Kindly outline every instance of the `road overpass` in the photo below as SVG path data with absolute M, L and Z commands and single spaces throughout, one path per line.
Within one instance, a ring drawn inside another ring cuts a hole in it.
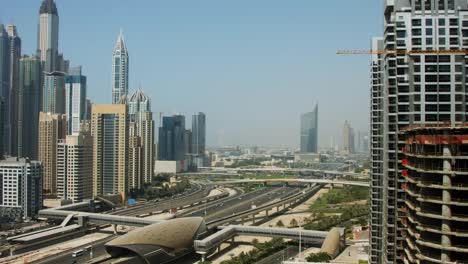
M 356 181 L 333 180 L 327 179 L 290 179 L 285 178 L 281 179 L 245 179 L 239 180 L 217 181 L 212 181 L 208 184 L 217 185 L 239 184 L 252 183 L 286 183 L 307 184 L 323 184 L 344 185 L 351 186 L 370 187 L 370 182 Z
M 191 173 L 185 173 L 191 175 L 216 175 L 223 176 L 238 175 L 242 173 L 279 173 L 283 174 L 306 173 L 313 173 L 313 174 L 325 177 L 347 176 L 356 177 L 369 177 L 369 174 L 349 172 L 344 171 L 326 170 L 315 169 L 307 168 L 292 168 L 270 167 L 244 168 L 228 168 L 222 167 L 220 168 L 214 167 L 210 168 L 200 168 L 201 172 Z

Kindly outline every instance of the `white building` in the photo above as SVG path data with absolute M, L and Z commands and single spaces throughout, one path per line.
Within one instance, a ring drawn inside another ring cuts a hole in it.
M 84 134 L 72 135 L 68 135 L 65 140 L 59 140 L 57 151 L 57 193 L 60 198 L 70 200 L 74 202 L 80 202 L 86 199 L 91 199 L 93 194 L 93 179 L 92 175 L 93 167 L 93 158 L 92 137 L 88 134 Z
M 42 207 L 42 167 L 40 162 L 36 161 L 32 161 L 22 158 L 8 158 L 5 160 L 0 161 L 0 182 L 1 186 L 0 209 L 0 215 L 7 216 L 16 219 L 22 218 L 27 219 L 35 217 L 37 213 Z

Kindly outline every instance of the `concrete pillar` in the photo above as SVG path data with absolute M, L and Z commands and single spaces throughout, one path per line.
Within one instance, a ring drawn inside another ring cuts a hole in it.
M 217 249 L 218 254 L 221 250 L 221 245 L 218 245 L 217 248 Z
M 255 223 L 255 214 L 252 214 L 252 221 L 254 225 Z
M 276 212 L 279 212 L 280 208 L 279 210 L 280 206 L 277 206 L 276 209 L 277 209 Z
M 201 254 L 201 261 L 204 262 L 205 262 L 206 258 L 206 255 L 205 254 Z
M 269 217 L 269 213 L 268 210 L 269 212 L 268 208 L 266 211 L 266 217 Z
M 235 243 L 235 236 L 233 236 L 231 240 L 232 243 Z
M 450 190 L 444 189 L 442 192 L 442 199 L 444 204 L 442 206 L 442 216 L 449 219 L 452 217 L 451 208 L 449 204 L 451 201 L 451 194 Z M 441 235 L 441 245 L 444 247 L 451 247 L 451 240 L 449 235 Z M 443 168 L 444 172 L 448 172 L 452 171 L 452 167 L 451 160 L 447 157 L 443 162 Z M 441 255 L 441 259 L 442 263 L 446 263 L 450 262 L 450 252 L 448 251 L 442 250 Z M 450 232 L 451 230 L 450 220 L 442 220 L 442 228 L 441 226 L 443 232 Z M 452 186 L 451 178 L 450 174 L 443 174 L 443 186 Z M 451 156 L 451 152 L 449 147 L 444 145 L 443 154 L 444 156 Z
M 117 234 L 117 227 L 119 227 L 115 224 L 113 224 L 114 234 Z

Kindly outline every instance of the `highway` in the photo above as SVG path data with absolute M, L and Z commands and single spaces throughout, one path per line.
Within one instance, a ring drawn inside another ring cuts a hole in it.
M 279 200 L 294 193 L 298 193 L 301 189 L 297 187 L 284 187 L 280 186 L 271 186 L 248 193 L 239 195 L 234 197 L 225 198 L 207 204 L 206 209 L 206 217 L 205 214 L 205 208 L 193 210 L 187 214 L 182 213 L 181 216 L 204 216 L 207 221 L 209 221 L 235 214 L 251 209 L 252 205 L 258 206 L 277 200 Z M 74 263 L 71 254 L 79 248 L 65 252 L 59 255 L 44 259 L 37 263 L 45 264 L 48 263 L 59 263 L 63 264 L 70 263 Z M 93 248 L 93 258 L 101 257 L 107 254 L 103 245 L 112 239 L 108 239 L 91 244 Z M 85 254 L 85 256 L 76 259 L 78 263 L 86 263 L 89 259 L 89 255 Z M 188 261 L 194 258 L 194 256 L 190 256 L 180 261 Z M 127 210 L 126 213 L 130 213 Z

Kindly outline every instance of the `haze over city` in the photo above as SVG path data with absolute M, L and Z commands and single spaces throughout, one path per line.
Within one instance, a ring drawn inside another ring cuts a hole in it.
M 331 135 L 339 143 L 343 122 L 348 119 L 355 129 L 367 131 L 369 120 L 369 70 L 370 58 L 366 56 L 349 57 L 336 55 L 337 49 L 369 49 L 371 36 L 379 35 L 382 27 L 382 2 L 373 0 L 350 1 L 336 0 L 320 1 L 300 0 L 296 1 L 258 0 L 219 1 L 215 0 L 189 1 L 95 1 L 91 0 L 77 1 L 57 0 L 57 6 L 60 10 L 60 49 L 74 65 L 83 65 L 83 72 L 88 78 L 88 96 L 96 102 L 110 103 L 111 79 L 110 61 L 118 32 L 123 30 L 130 55 L 130 91 L 141 86 L 152 99 L 152 111 L 170 114 L 179 112 L 189 114 L 203 110 L 207 115 L 207 142 L 209 146 L 240 144 L 299 147 L 300 114 L 312 111 L 315 103 L 319 103 L 319 147 L 329 147 Z M 23 42 L 23 54 L 31 54 L 37 50 L 37 7 L 41 1 L 15 0 L 3 5 L 0 11 L 0 22 L 16 24 Z

